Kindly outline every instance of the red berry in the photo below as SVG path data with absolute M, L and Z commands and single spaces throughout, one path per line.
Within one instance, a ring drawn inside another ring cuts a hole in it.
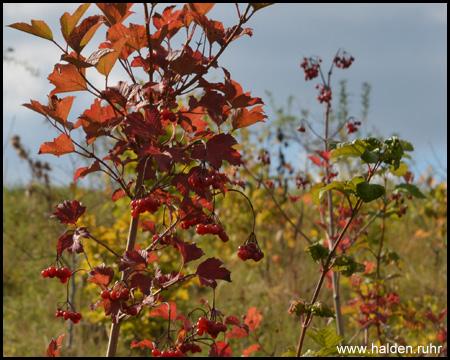
M 160 350 L 157 349 L 153 349 L 152 351 L 152 355 L 155 357 L 159 357 L 161 354 Z
M 113 301 L 118 299 L 118 295 L 117 293 L 119 292 L 115 291 L 112 291 L 110 294 L 110 299 Z
M 46 269 L 41 272 L 43 273 L 41 273 L 43 278 L 47 278 L 49 276 L 49 272 L 48 269 Z
M 56 268 L 53 266 L 51 266 L 48 270 L 48 275 L 50 278 L 54 278 L 56 275 Z
M 106 289 L 102 291 L 101 296 L 102 299 L 106 299 L 105 300 L 110 298 L 110 294 Z

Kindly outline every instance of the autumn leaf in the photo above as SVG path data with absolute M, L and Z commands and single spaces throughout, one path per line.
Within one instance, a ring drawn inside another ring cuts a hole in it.
M 90 6 L 90 3 L 85 3 L 78 7 L 76 11 L 71 15 L 67 12 L 63 14 L 60 18 L 61 29 L 63 36 L 66 41 L 71 34 L 73 30 L 82 16 Z
M 232 352 L 229 343 L 227 343 L 220 341 L 218 341 L 212 344 L 211 345 L 211 346 L 209 354 L 210 357 L 230 357 L 232 356 Z
M 118 23 L 122 22 L 130 15 L 135 13 L 129 10 L 134 3 L 97 3 L 96 5 L 98 6 L 105 16 L 107 20 L 107 24 L 109 27 Z
M 146 348 L 151 349 L 155 349 L 156 347 L 155 343 L 148 340 L 143 340 L 139 342 L 137 340 L 133 340 L 130 349 L 132 349 L 138 347 L 142 349 Z
M 85 76 L 85 69 L 80 69 L 82 76 L 78 71 L 77 67 L 70 63 L 68 64 L 56 64 L 53 73 L 49 75 L 48 79 L 52 84 L 56 86 L 54 90 L 50 93 L 50 97 L 55 94 L 66 92 L 78 91 L 87 90 L 87 84 L 85 78 L 82 77 Z
M 57 211 L 52 214 L 49 218 L 55 218 L 59 220 L 63 224 L 73 225 L 85 211 L 86 207 L 76 200 L 75 199 L 72 203 L 66 199 L 64 202 L 56 206 Z
M 257 310 L 256 306 L 249 308 L 245 319 L 245 324 L 247 324 L 249 328 L 250 331 L 255 331 L 259 324 L 262 319 L 261 310 Z
M 59 351 L 60 347 L 61 349 L 61 344 L 65 334 L 61 334 L 56 341 L 52 338 L 50 343 L 47 349 L 46 353 L 46 357 L 58 357 Z
M 53 40 L 53 36 L 51 31 L 47 24 L 43 21 L 39 20 L 31 20 L 31 25 L 21 22 L 23 23 L 15 23 L 7 26 L 18 30 L 23 31 L 42 38 L 49 40 Z
M 109 284 L 110 284 L 114 277 L 114 270 L 110 267 L 106 267 L 104 263 L 102 264 L 94 267 L 92 271 L 89 272 L 89 278 L 86 280 L 92 282 L 99 286 L 103 289 L 107 288 Z
M 122 263 L 121 264 L 119 268 L 119 272 L 124 271 L 130 268 L 131 267 L 144 267 L 147 265 L 148 255 L 147 251 L 141 250 L 126 250 L 118 262 L 118 263 Z
M 96 171 L 100 171 L 101 169 L 98 159 L 92 165 L 88 167 L 84 167 L 77 169 L 76 174 L 75 172 L 74 180 L 72 181 L 76 182 L 76 181 L 79 177 L 83 178 L 88 174 Z
M 196 274 L 199 278 L 201 286 L 205 285 L 213 288 L 217 288 L 217 279 L 226 281 L 231 282 L 230 271 L 220 266 L 224 263 L 218 259 L 214 258 L 209 258 L 198 266 Z
M 233 127 L 233 131 L 234 130 L 252 125 L 258 122 L 263 122 L 266 117 L 262 109 L 263 105 L 254 107 L 250 110 L 243 108 L 237 108 L 231 118 Z
M 80 238 L 82 237 L 89 238 L 89 233 L 86 228 L 79 228 L 73 233 L 66 232 L 60 237 L 56 246 L 58 254 L 61 255 L 66 249 L 70 254 L 77 253 L 79 254 L 85 252 Z
M 177 307 L 175 303 L 176 302 L 167 302 L 169 303 L 164 303 L 152 310 L 152 311 L 149 316 L 160 316 L 167 320 L 174 321 L 177 317 Z
M 99 72 L 103 75 L 107 77 L 112 69 L 122 51 L 123 48 L 128 38 L 124 37 L 115 42 L 111 49 L 115 51 L 110 53 L 109 53 L 102 57 L 100 59 L 96 67 Z
M 253 353 L 260 350 L 261 349 L 260 345 L 256 344 L 252 344 L 247 348 L 243 350 L 243 357 L 248 357 Z
M 62 134 L 57 138 L 55 138 L 53 142 L 46 142 L 42 144 L 38 153 L 39 154 L 52 154 L 58 157 L 62 155 L 74 152 L 75 150 L 73 143 L 70 137 L 66 134 Z
M 83 20 L 80 25 L 74 28 L 67 40 L 68 45 L 78 54 L 82 51 L 85 45 L 91 40 L 94 35 L 96 31 L 102 24 L 100 21 L 102 17 L 98 15 L 94 15 L 96 16 L 91 16 L 84 19 Z

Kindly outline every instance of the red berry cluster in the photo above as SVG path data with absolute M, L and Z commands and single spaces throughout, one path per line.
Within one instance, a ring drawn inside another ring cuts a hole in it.
M 317 101 L 318 99 L 320 103 L 323 103 L 325 101 L 331 101 L 332 99 L 332 92 L 331 88 L 324 86 L 322 86 L 322 87 L 318 96 L 317 97 Z M 316 89 L 319 89 L 319 85 L 316 85 Z
M 215 189 L 219 189 L 221 184 L 221 177 L 219 173 L 212 171 L 205 170 L 203 175 L 198 172 L 194 172 L 188 179 L 188 182 L 193 186 L 201 190 L 208 188 L 211 186 Z
M 201 223 L 204 223 L 207 218 L 206 215 L 202 215 L 201 217 L 195 218 L 191 220 L 183 221 L 180 226 L 182 228 L 180 229 L 186 230 Z
M 299 126 L 297 129 L 297 131 L 301 132 L 305 132 L 306 130 L 306 128 L 302 125 L 303 126 Z
M 230 240 L 225 230 L 222 226 L 221 224 L 209 224 L 205 225 L 200 223 L 197 227 L 196 232 L 197 234 L 202 235 L 210 234 L 214 235 L 218 235 L 222 242 L 226 242 Z
M 183 241 L 176 235 L 165 235 L 159 242 L 160 245 L 171 245 L 177 250 L 179 249 L 177 243 Z M 154 242 L 162 235 L 160 234 L 155 234 L 152 239 L 152 242 Z
M 62 317 L 66 322 L 69 318 L 74 324 L 77 324 L 82 318 L 82 314 L 80 313 L 68 311 L 60 310 L 58 309 L 55 314 L 56 317 Z
M 183 357 L 183 353 L 180 349 L 174 350 L 165 350 L 161 351 L 158 349 L 153 349 L 152 351 L 152 355 L 155 357 Z
M 264 150 L 263 154 L 258 156 L 258 158 L 257 159 L 261 161 L 263 165 L 270 165 L 270 157 L 269 153 L 265 150 Z
M 249 243 L 245 245 L 239 246 L 238 250 L 238 254 L 239 258 L 245 261 L 249 259 L 253 259 L 255 262 L 259 262 L 263 257 L 264 259 L 264 254 L 258 246 L 256 242 L 249 242 Z
M 61 283 L 65 284 L 72 275 L 72 273 L 70 269 L 66 267 L 62 268 L 56 268 L 53 266 L 49 267 L 49 268 L 42 271 L 42 277 L 47 278 L 47 277 L 52 278 L 57 277 Z
M 192 343 L 188 343 L 181 345 L 180 350 L 183 352 L 181 353 L 186 353 L 190 350 L 192 354 L 199 353 L 203 350 L 202 349 L 199 345 Z
M 197 335 L 201 336 L 205 333 L 208 333 L 214 339 L 216 339 L 220 332 L 226 332 L 227 330 L 227 326 L 221 322 L 217 322 L 213 320 L 210 320 L 204 317 L 200 317 L 195 327 L 197 327 Z
M 350 134 L 355 132 L 359 129 L 356 127 L 361 125 L 361 123 L 360 121 L 356 121 L 354 122 L 349 122 L 346 124 L 347 130 L 347 134 Z
M 133 200 L 130 204 L 131 210 L 131 214 L 134 218 L 135 217 L 139 216 L 140 213 L 149 212 L 156 212 L 160 205 L 159 200 L 148 197 L 146 198 L 139 199 L 137 200 Z
M 108 299 L 112 301 L 119 300 L 128 300 L 130 296 L 130 290 L 127 288 L 123 288 L 125 289 L 114 290 L 110 292 L 106 289 L 102 291 L 101 296 L 101 298 L 105 300 Z
M 315 78 L 319 75 L 319 71 L 320 65 L 321 60 L 316 61 L 310 58 L 309 59 L 305 58 L 304 58 L 302 63 L 299 65 L 304 69 L 305 75 L 305 80 L 311 80 Z
M 309 179 L 308 178 L 304 178 L 300 176 L 297 176 L 296 179 L 296 185 L 297 189 L 303 188 L 301 189 L 305 190 L 306 185 L 310 183 Z
M 175 113 L 167 109 L 163 109 L 161 112 L 161 116 L 163 120 L 169 120 L 170 122 L 174 122 L 176 121 L 176 117 Z
M 355 60 L 353 56 L 348 56 L 348 54 L 344 51 L 342 56 L 340 56 L 336 55 L 334 59 L 334 63 L 337 68 L 345 69 L 349 67 L 352 63 Z

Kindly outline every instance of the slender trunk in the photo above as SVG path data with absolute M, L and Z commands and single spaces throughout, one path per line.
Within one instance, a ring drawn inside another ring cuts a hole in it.
M 115 357 L 119 338 L 120 330 L 122 320 L 120 320 L 116 323 L 113 323 L 111 327 L 110 335 L 106 357 Z M 133 250 L 135 245 L 136 236 L 138 227 L 139 216 L 137 217 L 132 217 L 130 224 L 129 232 L 127 242 L 126 250 Z M 136 187 L 135 193 L 137 198 L 141 192 L 141 188 L 143 184 L 143 175 L 144 171 L 140 171 L 137 176 Z M 126 270 L 122 274 L 122 280 L 126 275 Z

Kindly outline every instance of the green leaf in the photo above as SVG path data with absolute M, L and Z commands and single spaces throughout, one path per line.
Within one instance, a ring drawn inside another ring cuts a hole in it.
M 283 357 L 296 357 L 296 350 L 294 346 L 289 346 L 288 345 L 287 350 L 282 356 Z
M 398 168 L 398 169 L 395 170 L 394 167 L 392 167 L 391 172 L 393 175 L 400 177 L 406 175 L 408 172 L 408 166 L 403 162 L 401 162 Z
M 330 328 L 324 329 L 319 329 L 313 328 L 305 333 L 312 339 L 312 340 L 323 348 L 334 348 L 342 342 L 345 338 L 341 335 L 337 335 L 335 330 Z
M 315 303 L 311 306 L 311 312 L 316 316 L 327 318 L 335 318 L 335 315 L 333 311 L 324 303 L 320 301 Z M 327 346 L 326 343 L 325 346 Z
M 346 195 L 349 195 L 356 192 L 356 189 L 349 185 L 345 182 L 341 181 L 333 181 L 320 191 L 320 199 L 322 199 L 325 193 L 333 189 L 338 191 Z
M 333 261 L 333 271 L 340 271 L 342 275 L 348 277 L 352 275 L 357 272 L 362 272 L 366 269 L 365 265 L 359 263 L 354 260 L 353 256 L 345 254 L 341 254 L 336 257 Z
M 396 186 L 393 192 L 393 194 L 404 193 L 410 194 L 412 196 L 422 199 L 426 199 L 427 197 L 420 191 L 418 187 L 412 184 L 408 184 L 404 183 L 406 184 L 401 184 Z
M 330 160 L 338 156 L 344 156 L 345 158 L 350 156 L 355 157 L 361 157 L 366 150 L 366 146 L 362 140 L 356 138 L 353 142 L 333 143 L 329 145 L 329 150 L 335 149 L 331 155 Z
M 305 251 L 309 253 L 313 259 L 313 260 L 317 262 L 321 259 L 325 259 L 328 257 L 329 253 L 329 249 L 319 243 L 315 243 L 305 248 Z
M 400 141 L 404 151 L 414 151 L 414 147 L 410 142 L 403 140 Z
M 31 20 L 31 25 L 24 23 L 16 23 L 6 26 L 14 28 L 18 30 L 23 31 L 42 38 L 53 41 L 53 36 L 51 31 L 47 24 L 43 21 L 37 20 Z
M 310 194 L 311 194 L 313 202 L 318 206 L 316 207 L 320 207 L 320 196 L 322 188 L 326 185 L 323 183 L 319 183 L 310 188 L 309 193 Z
M 356 185 L 357 191 L 356 196 L 360 197 L 365 203 L 370 202 L 384 195 L 385 191 L 385 188 L 381 185 L 375 184 L 371 184 L 366 181 L 364 181 Z

